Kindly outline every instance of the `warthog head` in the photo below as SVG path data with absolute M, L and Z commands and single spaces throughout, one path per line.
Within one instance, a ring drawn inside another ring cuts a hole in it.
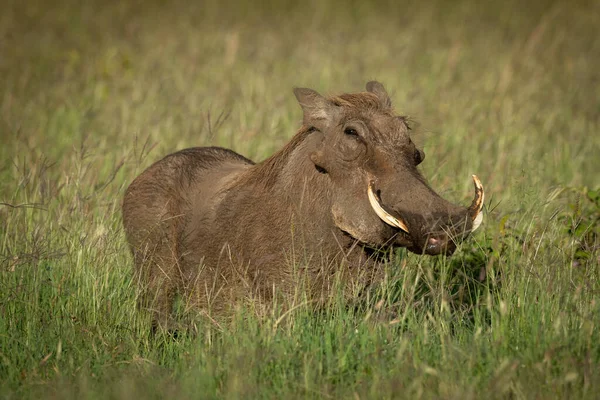
M 423 151 L 417 148 L 411 139 L 405 118 L 394 114 L 389 96 L 382 85 L 377 82 L 369 82 L 366 87 L 367 92 L 325 98 L 312 89 L 298 88 L 294 92 L 304 112 L 304 125 L 321 138 L 316 150 L 309 155 L 317 170 L 328 177 L 331 187 L 331 211 L 334 223 L 339 229 L 365 245 L 376 247 L 400 246 L 420 254 L 452 254 L 457 244 L 481 224 L 484 195 L 483 188 L 477 177 L 473 176 L 476 197 L 468 208 L 455 205 L 445 200 L 429 187 L 417 167 L 425 158 Z

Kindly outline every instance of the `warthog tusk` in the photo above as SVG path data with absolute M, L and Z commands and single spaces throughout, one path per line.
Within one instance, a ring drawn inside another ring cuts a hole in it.
M 368 196 L 370 204 L 379 218 L 381 218 L 383 221 L 392 226 L 400 229 L 407 233 L 409 233 L 408 227 L 404 222 L 388 213 L 381 205 L 379 200 L 375 194 L 373 190 L 373 183 L 371 180 L 368 187 Z
M 474 232 L 481 224 L 483 220 L 483 214 L 482 210 L 484 202 L 484 190 L 482 185 L 480 181 L 476 175 L 472 175 L 473 180 L 475 189 L 475 196 L 470 207 L 468 211 L 472 221 L 472 225 L 471 232 Z

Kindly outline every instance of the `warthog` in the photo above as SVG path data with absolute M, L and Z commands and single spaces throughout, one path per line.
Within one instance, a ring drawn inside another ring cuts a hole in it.
M 303 276 L 310 292 L 322 297 L 329 293 L 333 272 L 349 282 L 362 279 L 368 284 L 382 267 L 381 249 L 403 247 L 420 254 L 452 254 L 458 242 L 477 228 L 482 221 L 483 187 L 474 175 L 475 197 L 469 208 L 451 204 L 430 188 L 417 168 L 426 155 L 412 142 L 405 117 L 394 115 L 388 94 L 379 82 L 369 82 L 364 92 L 325 98 L 312 89 L 296 88 L 294 93 L 303 111 L 303 126 L 282 149 L 258 164 L 230 150 L 216 147 L 189 148 L 169 155 L 146 169 L 127 189 L 123 204 L 123 217 L 126 234 L 134 256 L 137 275 L 145 290 L 144 305 L 153 308 L 155 324 L 165 325 L 176 293 L 182 293 L 199 308 L 221 313 L 245 295 L 269 301 L 276 294 L 289 294 L 297 288 L 299 276 Z

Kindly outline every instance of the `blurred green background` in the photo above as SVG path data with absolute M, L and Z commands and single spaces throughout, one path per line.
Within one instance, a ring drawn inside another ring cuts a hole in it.
M 398 112 L 410 116 L 419 123 L 428 160 L 424 167 L 429 177 L 444 187 L 469 187 L 469 173 L 480 173 L 489 193 L 500 196 L 521 183 L 547 188 L 557 185 L 598 185 L 600 68 L 599 9 L 598 2 L 394 2 L 289 2 L 206 1 L 198 2 L 123 1 L 117 2 L 9 2 L 2 5 L 1 22 L 2 162 L 7 169 L 15 157 L 45 156 L 67 168 L 74 145 L 91 147 L 98 164 L 107 165 L 130 155 L 136 140 L 157 144 L 153 159 L 185 146 L 215 144 L 230 147 L 258 161 L 283 145 L 299 125 L 300 111 L 290 90 L 295 86 L 311 87 L 328 94 L 362 90 L 369 79 L 381 80 L 391 93 Z M 3 190 L 15 181 L 2 179 Z

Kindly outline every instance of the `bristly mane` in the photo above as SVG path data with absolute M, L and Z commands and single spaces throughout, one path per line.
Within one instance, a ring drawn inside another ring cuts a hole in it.
M 335 96 L 328 98 L 331 101 L 336 105 L 363 110 L 369 112 L 373 112 L 382 113 L 392 117 L 395 117 L 399 119 L 405 124 L 407 129 L 411 131 L 411 121 L 409 117 L 404 115 L 396 115 L 393 107 L 388 107 L 382 103 L 380 99 L 374 93 L 368 92 L 344 94 L 339 96 Z
M 350 108 L 363 110 L 369 112 L 377 112 L 392 115 L 394 112 L 392 108 L 388 107 L 382 103 L 378 96 L 370 92 L 361 92 L 359 93 L 355 93 L 341 94 L 343 95 L 329 97 L 328 100 L 339 106 L 344 106 Z
M 307 126 L 302 126 L 284 147 L 263 161 L 256 164 L 251 173 L 242 178 L 244 182 L 251 182 L 260 183 L 270 188 L 275 182 L 279 172 L 282 171 L 293 151 L 309 136 L 313 129 Z M 374 93 L 366 92 L 352 93 L 329 97 L 328 100 L 337 106 L 346 107 L 371 112 L 384 113 L 390 115 L 394 114 L 393 109 L 384 105 Z
M 276 152 L 268 158 L 254 166 L 252 173 L 243 178 L 244 182 L 251 182 L 260 183 L 270 188 L 276 181 L 279 172 L 282 171 L 292 153 L 313 131 L 313 129 L 307 126 L 302 126 L 292 138 L 285 144 L 283 148 Z

